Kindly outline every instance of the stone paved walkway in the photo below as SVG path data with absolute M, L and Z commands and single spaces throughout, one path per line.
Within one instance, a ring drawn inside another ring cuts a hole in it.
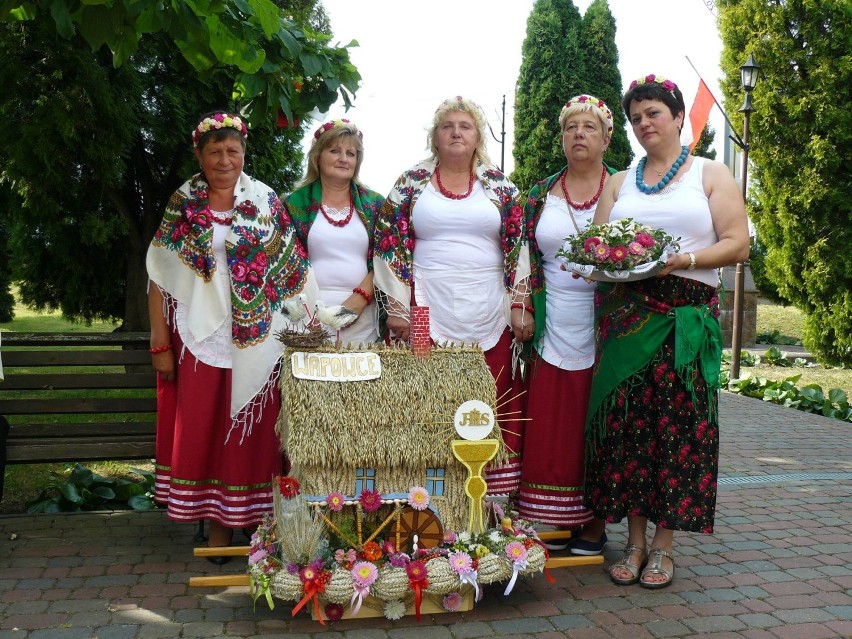
M 555 570 L 553 585 L 540 576 L 519 583 L 509 597 L 502 597 L 502 586 L 487 587 L 485 599 L 468 613 L 427 616 L 418 624 L 411 616 L 394 623 L 380 618 L 339 622 L 324 628 L 301 613 L 294 619 L 283 601 L 271 612 L 261 602 L 255 612 L 246 588 L 188 588 L 188 577 L 239 570 L 236 561 L 220 568 L 192 556 L 194 527 L 170 523 L 162 513 L 132 513 L 0 517 L 0 639 L 153 639 L 163 637 L 269 637 L 375 639 L 401 638 L 460 639 L 484 637 L 527 638 L 626 639 L 711 637 L 717 639 L 816 639 L 852 636 L 852 425 L 734 395 L 723 394 L 721 472 L 715 534 L 676 536 L 677 574 L 672 587 L 659 591 L 613 585 L 601 566 Z M 611 527 L 607 561 L 615 560 L 625 540 L 624 524 Z

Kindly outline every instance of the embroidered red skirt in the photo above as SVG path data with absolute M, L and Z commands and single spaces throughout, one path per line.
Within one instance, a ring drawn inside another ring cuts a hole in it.
M 280 395 L 275 387 L 263 406 L 255 406 L 251 431 L 241 443 L 242 428 L 235 428 L 231 433 L 230 405 L 231 370 L 209 366 L 199 361 L 187 350 L 178 364 L 174 381 L 158 380 L 158 400 L 156 458 L 156 501 L 166 505 L 168 518 L 186 522 L 209 518 L 231 528 L 244 527 L 260 522 L 264 513 L 272 509 L 272 477 L 282 472 L 282 457 L 279 440 L 274 430 L 280 408 Z M 175 357 L 181 354 L 182 344 L 177 331 L 172 331 Z
M 508 461 L 499 467 L 488 467 L 486 471 L 487 491 L 488 495 L 508 494 L 518 490 L 521 476 L 521 457 L 525 422 L 519 419 L 523 416 L 523 387 L 520 374 L 517 370 L 512 380 L 512 364 L 511 349 L 513 338 L 512 332 L 506 329 L 496 345 L 484 353 L 486 362 L 496 381 L 497 409 L 497 422 L 501 430 L 501 434 L 507 449 Z
M 536 357 L 527 376 L 526 417 L 522 470 L 517 508 L 523 518 L 555 526 L 574 528 L 590 523 L 594 515 L 583 506 L 584 493 L 585 425 L 593 368 L 571 371 L 558 368 Z

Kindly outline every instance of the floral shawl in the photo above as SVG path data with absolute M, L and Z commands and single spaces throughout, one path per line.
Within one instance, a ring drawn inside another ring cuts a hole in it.
M 531 270 L 530 285 L 532 293 L 532 303 L 535 310 L 535 333 L 533 339 L 526 343 L 530 347 L 539 344 L 544 335 L 546 315 L 546 295 L 542 254 L 538 246 L 535 232 L 541 216 L 547 196 L 553 185 L 567 169 L 567 165 L 561 171 L 540 181 L 531 189 L 524 206 L 524 213 L 530 254 Z M 617 170 L 603 163 L 610 175 L 617 174 Z
M 304 292 L 312 303 L 317 297 L 317 288 L 304 249 L 298 241 L 288 213 L 272 189 L 242 172 L 235 187 L 235 208 L 233 222 L 226 241 L 227 265 L 217 265 L 212 248 L 213 230 L 209 214 L 208 186 L 202 174 L 195 175 L 173 194 L 147 253 L 147 266 L 150 279 L 170 297 L 188 306 L 188 328 L 198 340 L 207 338 L 230 317 L 232 329 L 232 386 L 231 409 L 232 427 L 243 426 L 243 437 L 250 433 L 251 425 L 247 420 L 253 405 L 265 402 L 264 393 L 274 385 L 277 364 L 284 347 L 275 337 L 275 333 L 286 327 L 286 320 L 280 310 L 284 299 Z M 229 269 L 230 299 L 226 298 L 211 279 L 219 266 Z
M 409 309 L 413 280 L 413 254 L 415 242 L 415 232 L 411 219 L 411 213 L 418 198 L 429 182 L 436 167 L 435 161 L 427 160 L 409 169 L 399 177 L 378 214 L 375 227 L 375 286 L 404 309 Z M 477 161 L 475 173 L 487 196 L 499 210 L 501 217 L 501 241 L 504 257 L 504 286 L 509 293 L 528 279 L 530 274 L 529 253 L 525 239 L 523 212 L 519 200 L 519 190 L 496 168 Z
M 284 203 L 292 220 L 298 238 L 302 245 L 306 247 L 309 232 L 319 211 L 322 198 L 322 189 L 321 184 L 319 180 L 294 191 L 284 198 Z M 353 182 L 351 186 L 351 192 L 356 211 L 367 231 L 370 240 L 367 259 L 368 270 L 373 270 L 373 241 L 377 213 L 384 201 L 384 197 L 379 194 Z

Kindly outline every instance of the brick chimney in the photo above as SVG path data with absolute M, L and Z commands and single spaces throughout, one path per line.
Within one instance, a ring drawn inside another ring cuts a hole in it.
M 416 359 L 425 359 L 429 358 L 431 350 L 429 306 L 412 306 L 410 309 L 410 339 L 411 347 Z

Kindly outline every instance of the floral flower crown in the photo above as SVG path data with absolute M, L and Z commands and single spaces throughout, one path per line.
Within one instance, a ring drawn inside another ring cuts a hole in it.
M 438 113 L 442 109 L 449 106 L 456 105 L 462 106 L 466 103 L 476 109 L 482 112 L 481 107 L 474 101 L 459 95 L 449 98 L 447 98 L 440 103 L 435 112 Z
M 638 86 L 644 84 L 654 83 L 660 85 L 674 97 L 674 92 L 677 87 L 675 83 L 661 76 L 653 74 L 649 74 L 645 76 L 632 81 L 628 90 L 632 90 Z
M 224 112 L 220 112 L 208 117 L 204 118 L 197 126 L 192 134 L 194 148 L 197 147 L 200 139 L 202 135 L 212 130 L 216 130 L 224 128 L 233 128 L 240 132 L 244 140 L 247 139 L 248 129 L 243 119 L 238 116 L 229 114 Z
M 314 138 L 318 140 L 321 135 L 330 130 L 348 125 L 355 129 L 360 140 L 363 140 L 363 134 L 358 128 L 347 119 L 337 119 L 321 124 L 314 133 Z
M 611 111 L 604 101 L 596 97 L 586 94 L 581 94 L 568 100 L 563 108 L 562 113 L 572 107 L 580 105 L 589 105 L 595 108 L 602 113 L 608 124 L 608 134 L 611 135 L 613 131 L 613 115 Z

